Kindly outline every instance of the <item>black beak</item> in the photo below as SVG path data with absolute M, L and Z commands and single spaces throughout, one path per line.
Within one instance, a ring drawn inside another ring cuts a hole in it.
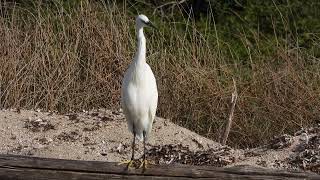
M 147 21 L 149 22 L 144 23 L 150 27 L 154 28 L 154 29 L 158 30 L 158 29 L 151 21 Z

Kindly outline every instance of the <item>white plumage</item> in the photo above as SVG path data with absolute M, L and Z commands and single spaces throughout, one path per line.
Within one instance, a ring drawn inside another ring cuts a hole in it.
M 153 26 L 149 20 L 145 15 L 139 15 L 136 19 L 136 27 L 138 43 L 137 44 L 137 51 L 132 62 L 126 72 L 122 83 L 121 96 L 121 100 L 122 108 L 126 118 L 129 130 L 133 133 L 135 133 L 137 138 L 142 141 L 143 139 L 143 131 L 145 131 L 147 138 L 151 130 L 157 107 L 158 95 L 157 89 L 156 80 L 152 71 L 150 67 L 146 62 L 146 41 L 143 30 L 143 27 L 148 26 Z

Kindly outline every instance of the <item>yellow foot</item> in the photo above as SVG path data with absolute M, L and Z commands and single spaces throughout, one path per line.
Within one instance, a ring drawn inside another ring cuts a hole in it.
M 117 164 L 119 165 L 126 164 L 127 166 L 127 168 L 132 168 L 133 164 L 133 160 L 123 160 L 125 161 L 121 161 L 121 162 Z
M 140 164 L 139 168 L 143 168 L 143 170 L 146 170 L 147 168 L 148 163 L 149 164 L 147 160 L 142 160 L 141 164 Z

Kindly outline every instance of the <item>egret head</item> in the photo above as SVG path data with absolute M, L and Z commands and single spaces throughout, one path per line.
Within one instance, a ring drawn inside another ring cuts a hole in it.
M 142 14 L 140 16 L 139 14 L 136 18 L 136 26 L 138 29 L 144 27 L 151 27 L 156 29 L 156 28 L 153 24 L 148 18 L 148 17 Z

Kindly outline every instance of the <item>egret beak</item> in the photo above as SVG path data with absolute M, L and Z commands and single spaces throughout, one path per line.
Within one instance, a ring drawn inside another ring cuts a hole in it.
M 146 22 L 146 26 L 147 24 L 150 28 L 151 27 L 155 29 L 158 30 L 158 29 L 151 21 L 147 21 L 149 22 Z

